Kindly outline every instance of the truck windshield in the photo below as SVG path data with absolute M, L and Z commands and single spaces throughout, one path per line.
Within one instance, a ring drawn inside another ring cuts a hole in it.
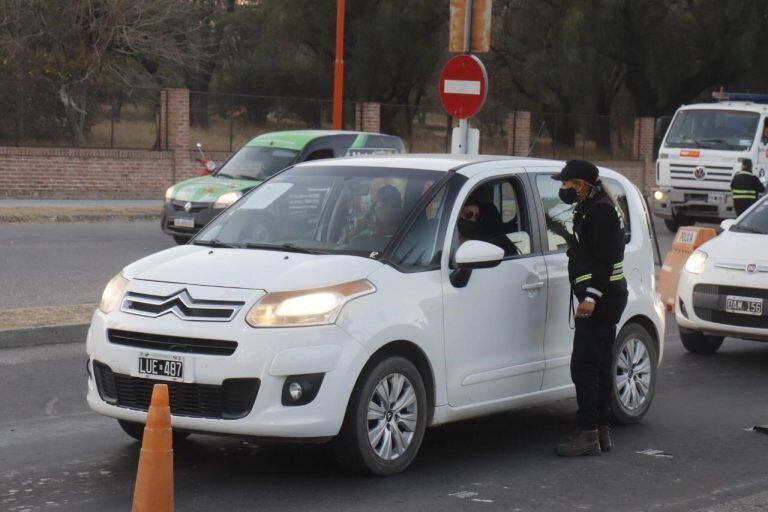
M 337 253 L 369 256 L 373 252 L 382 252 L 418 201 L 444 173 L 415 169 L 340 166 L 318 166 L 304 167 L 300 165 L 281 173 L 254 189 L 204 228 L 193 243 L 242 248 L 314 253 Z
M 295 150 L 271 147 L 243 147 L 232 156 L 218 171 L 216 176 L 252 180 L 265 180 L 281 170 L 292 164 L 299 152 Z
M 665 147 L 672 148 L 694 148 L 743 151 L 750 148 L 755 139 L 760 115 L 749 111 L 714 110 L 685 110 L 677 112 L 665 142 Z

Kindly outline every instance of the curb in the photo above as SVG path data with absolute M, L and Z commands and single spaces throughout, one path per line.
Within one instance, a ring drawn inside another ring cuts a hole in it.
M 85 343 L 88 330 L 89 324 L 73 324 L 67 325 L 36 327 L 20 329 L 16 329 L 0 330 L 0 349 L 16 348 L 69 343 Z
M 98 222 L 117 222 L 160 221 L 161 214 L 151 213 L 145 214 L 68 214 L 46 215 L 4 215 L 0 214 L 0 223 L 53 223 Z

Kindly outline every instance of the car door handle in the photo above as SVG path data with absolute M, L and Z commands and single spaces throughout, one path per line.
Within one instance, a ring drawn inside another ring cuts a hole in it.
M 544 282 L 542 281 L 538 281 L 538 282 L 526 284 L 522 285 L 521 288 L 526 291 L 528 291 L 538 289 L 543 287 L 544 286 Z

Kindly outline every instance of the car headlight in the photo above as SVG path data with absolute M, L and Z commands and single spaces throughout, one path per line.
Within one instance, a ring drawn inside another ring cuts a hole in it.
M 695 251 L 687 260 L 684 268 L 688 272 L 692 274 L 701 274 L 704 270 L 708 255 L 706 252 L 700 251 Z
M 242 195 L 243 192 L 235 191 L 226 193 L 218 197 L 214 203 L 213 208 L 218 209 L 225 208 L 236 202 Z
M 165 200 L 166 202 L 170 202 L 173 198 L 174 187 L 172 186 L 168 188 L 165 193 Z
M 653 196 L 656 201 L 661 201 L 664 197 L 664 195 L 663 191 L 659 190 L 655 190 Z
M 277 327 L 310 326 L 333 324 L 346 303 L 356 298 L 373 293 L 377 290 L 368 280 L 360 280 L 339 285 L 309 290 L 286 292 L 267 293 L 251 308 L 246 317 L 246 322 L 253 327 Z
M 99 306 L 99 308 L 103 313 L 108 314 L 117 306 L 121 299 L 129 280 L 123 277 L 122 273 L 118 273 L 107 284 L 103 293 Z

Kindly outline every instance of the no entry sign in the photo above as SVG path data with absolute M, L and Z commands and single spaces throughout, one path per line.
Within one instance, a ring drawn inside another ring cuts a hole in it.
M 455 118 L 466 119 L 476 114 L 483 105 L 487 92 L 487 74 L 484 66 L 480 60 L 473 55 L 462 54 L 454 57 L 444 66 L 439 79 L 439 93 L 441 102 L 448 114 Z

